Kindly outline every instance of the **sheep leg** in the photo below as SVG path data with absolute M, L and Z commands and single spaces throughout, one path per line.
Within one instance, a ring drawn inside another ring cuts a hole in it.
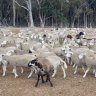
M 95 69 L 93 69 L 93 74 L 95 74 Z
M 3 72 L 2 76 L 5 76 L 6 72 L 6 67 L 8 66 L 3 65 L 2 68 L 3 68 Z
M 74 63 L 73 68 L 75 68 L 76 63 L 75 65 Z
M 85 74 L 86 71 L 83 65 L 82 68 Z
M 65 67 L 61 65 L 62 71 L 63 69 L 64 78 L 66 78 L 66 73 L 64 68 Z
M 49 73 L 46 73 L 46 82 L 48 82 L 48 77 L 47 74 Z
M 18 76 L 16 69 L 16 65 L 13 70 L 13 72 L 15 76 L 16 79 Z
M 12 73 L 14 73 L 14 69 L 13 68 Z
M 93 70 L 96 78 L 96 70 L 94 69 Z
M 68 57 L 66 58 L 67 64 L 69 64 L 69 58 Z
M 77 73 L 77 69 L 78 67 L 76 65 L 74 73 L 75 75 Z
M 55 68 L 54 70 L 54 74 L 53 72 L 52 76 L 53 78 L 56 74 L 57 70 Z
M 71 56 L 70 58 L 70 65 L 73 65 L 73 63 L 71 59 Z
M 47 73 L 47 77 L 46 81 L 49 81 L 51 87 L 53 87 L 53 85 L 50 79 L 49 73 L 48 75 Z
M 46 82 L 48 82 L 48 77 L 46 75 Z
M 35 85 L 35 87 L 37 87 L 40 79 L 40 74 L 38 72 L 38 76 L 37 81 Z
M 87 68 L 87 71 L 86 69 L 84 76 L 83 74 L 83 78 L 85 78 L 90 69 L 91 68 Z
M 69 59 L 69 64 L 72 65 L 71 58 L 70 56 Z
M 95 72 L 95 78 L 96 76 L 96 70 Z
M 25 72 L 24 71 L 22 67 L 21 68 L 21 73 Z
M 28 76 L 29 79 L 32 75 L 34 71 L 32 68 L 31 71 L 29 75 Z
M 43 75 L 41 75 L 42 83 L 45 83 L 43 77 Z

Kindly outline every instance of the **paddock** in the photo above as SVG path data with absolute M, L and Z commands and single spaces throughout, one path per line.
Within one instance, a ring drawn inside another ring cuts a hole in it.
M 51 87 L 50 88 L 49 83 L 42 84 L 41 81 L 38 86 L 39 87 L 35 87 L 35 86 L 37 75 L 35 74 L 34 73 L 32 77 L 28 79 L 27 77 L 29 73 L 29 72 L 28 68 L 24 68 L 24 73 L 22 74 L 21 75 L 20 70 L 18 67 L 17 71 L 19 75 L 19 77 L 15 79 L 12 73 L 12 66 L 8 66 L 7 70 L 6 75 L 5 77 L 2 77 L 2 67 L 0 67 L 0 96 L 95 96 L 96 94 L 96 79 L 91 72 L 89 72 L 87 77 L 86 78 L 82 78 L 83 74 L 84 74 L 80 67 L 79 70 L 76 75 L 72 74 L 74 73 L 74 68 L 73 70 L 72 66 L 68 65 L 68 69 L 66 71 L 67 77 L 64 79 L 63 77 L 62 79 L 63 73 L 60 69 L 57 72 L 56 76 L 53 78 L 51 78 L 51 79 L 53 83 L 53 87 Z M 9 30 L 12 29 L 12 33 L 13 32 L 17 33 L 21 31 L 17 28 L 8 28 Z M 42 32 L 42 29 L 44 32 L 44 29 L 38 28 L 34 29 L 30 29 L 30 30 L 38 32 Z M 90 29 L 89 34 L 88 36 L 94 36 L 95 33 L 95 29 L 93 30 L 94 32 L 94 34 L 92 34 L 90 35 L 90 31 L 92 31 L 92 29 Z M 80 30 L 87 30 L 85 29 L 77 29 Z M 49 30 L 52 28 L 47 28 L 47 30 Z M 26 29 L 25 27 L 23 30 Z M 71 29 L 66 29 L 69 30 Z M 7 29 L 6 27 L 5 29 Z

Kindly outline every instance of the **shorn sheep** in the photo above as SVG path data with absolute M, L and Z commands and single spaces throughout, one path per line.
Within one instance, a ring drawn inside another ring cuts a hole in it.
M 52 56 L 48 56 L 44 57 L 48 60 L 49 60 L 49 61 L 53 67 L 54 71 L 54 74 L 53 72 L 52 77 L 56 77 L 55 76 L 57 72 L 57 68 L 60 66 L 61 66 L 63 72 L 64 78 L 66 78 L 66 74 L 65 69 L 67 69 L 67 65 L 65 61 L 64 61 L 59 57 L 54 55 Z
M 35 85 L 35 87 L 37 87 L 41 76 L 42 82 L 43 84 L 45 81 L 44 80 L 44 76 L 46 76 L 46 81 L 47 83 L 49 81 L 51 87 L 53 87 L 53 85 L 50 79 L 50 73 L 52 70 L 51 71 L 52 67 L 52 66 L 48 60 L 43 58 L 42 59 L 41 58 L 35 59 L 29 62 L 28 67 L 34 67 L 37 71 L 38 76 L 37 81 Z
M 85 78 L 87 74 L 90 70 L 91 69 L 93 69 L 93 72 L 95 75 L 96 78 L 96 54 L 92 53 L 87 52 L 89 53 L 84 53 L 80 54 L 79 58 L 85 62 L 86 66 L 86 70 L 84 76 L 83 74 L 83 78 Z
M 30 54 L 22 54 L 24 55 L 19 55 L 7 56 L 3 56 L 1 61 L 3 65 L 3 76 L 5 76 L 7 66 L 9 63 L 12 67 L 13 65 L 13 72 L 15 76 L 15 78 L 19 76 L 18 75 L 16 71 L 16 67 L 21 67 L 21 72 L 22 74 L 23 72 L 23 68 L 22 67 L 27 67 L 29 61 L 36 58 L 34 55 Z M 29 79 L 30 75 L 31 73 L 32 75 L 32 72 L 31 72 L 28 77 Z M 32 70 L 31 69 L 31 71 L 32 71 Z

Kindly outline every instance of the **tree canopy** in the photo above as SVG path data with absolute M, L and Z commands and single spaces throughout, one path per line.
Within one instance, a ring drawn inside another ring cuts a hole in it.
M 56 26 L 61 27 L 95 27 L 96 25 L 96 0 L 0 0 L 0 25 L 5 26 L 33 26 L 50 27 L 58 27 Z

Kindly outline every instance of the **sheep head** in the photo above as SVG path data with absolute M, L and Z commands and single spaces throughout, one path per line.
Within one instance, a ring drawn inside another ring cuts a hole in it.
M 28 67 L 37 67 L 41 69 L 42 69 L 42 65 L 38 62 L 38 58 L 37 58 L 33 60 L 32 60 L 28 63 Z

